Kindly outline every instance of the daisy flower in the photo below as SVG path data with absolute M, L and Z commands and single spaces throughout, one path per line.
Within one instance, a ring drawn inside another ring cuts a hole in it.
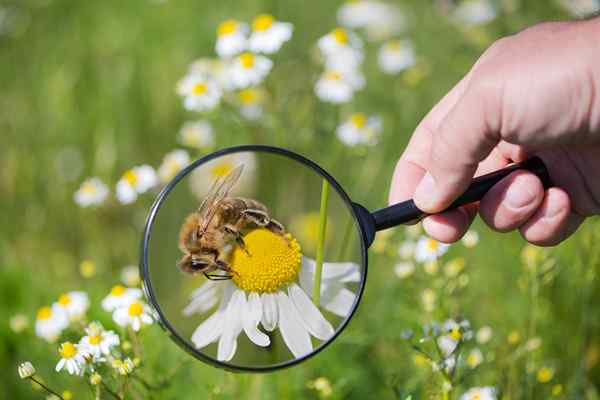
M 134 331 L 139 331 L 143 325 L 147 325 L 152 324 L 154 320 L 152 314 L 150 307 L 146 304 L 138 300 L 135 300 L 128 305 L 117 308 L 113 313 L 113 320 L 120 326 L 124 327 L 131 326 Z
M 183 311 L 187 316 L 208 311 L 208 305 L 218 305 L 217 310 L 197 327 L 190 338 L 197 348 L 203 348 L 211 343 L 218 342 L 217 358 L 222 361 L 229 361 L 235 356 L 238 338 L 242 331 L 255 345 L 263 347 L 270 345 L 270 338 L 259 328 L 259 324 L 267 331 L 279 330 L 287 347 L 295 357 L 300 357 L 312 351 L 311 335 L 320 340 L 327 340 L 335 332 L 331 324 L 312 301 L 307 293 L 312 293 L 315 276 L 315 261 L 301 255 L 299 243 L 290 234 L 286 238 L 262 228 L 250 231 L 243 237 L 250 255 L 236 247 L 231 255 L 231 265 L 237 272 L 230 281 L 208 281 L 192 294 L 190 303 Z M 343 318 L 348 315 L 357 296 L 343 285 L 349 282 L 358 282 L 360 278 L 359 265 L 352 263 L 324 263 L 321 285 L 321 307 Z
M 86 335 L 80 339 L 79 346 L 84 349 L 96 359 L 101 359 L 103 355 L 109 355 L 111 348 L 120 344 L 120 340 L 118 335 L 112 331 L 106 331 L 99 322 L 92 322 L 85 328 Z
M 217 39 L 215 47 L 216 53 L 221 57 L 225 58 L 233 56 L 244 50 L 247 46 L 247 35 L 249 30 L 248 25 L 233 19 L 228 19 L 219 24 L 217 31 Z
M 479 240 L 479 236 L 478 232 L 472 230 L 468 230 L 465 234 L 462 239 L 462 242 L 466 248 L 472 248 L 474 247 L 478 244 Z
M 177 173 L 187 166 L 190 162 L 190 158 L 188 152 L 184 150 L 178 149 L 170 152 L 165 155 L 161 164 L 158 169 L 158 177 L 162 183 L 166 183 L 172 179 Z
M 209 111 L 215 108 L 219 103 L 222 95 L 221 90 L 215 81 L 201 74 L 192 73 L 187 75 L 178 82 L 177 87 L 177 93 L 184 98 L 184 108 L 187 110 L 200 112 Z
M 124 267 L 121 271 L 120 277 L 122 282 L 127 286 L 133 287 L 139 285 L 141 280 L 140 279 L 139 270 L 137 266 L 133 265 L 129 265 Z
M 252 25 L 252 32 L 249 39 L 249 49 L 254 52 L 259 53 L 271 54 L 276 52 L 280 49 L 282 45 L 290 39 L 292 35 L 293 27 L 291 23 L 280 22 L 275 20 L 273 16 L 269 14 L 261 14 L 254 18 Z
M 462 395 L 461 394 L 460 400 L 497 400 L 496 394 L 496 390 L 492 387 L 488 386 L 486 387 L 474 387 L 470 389 Z
M 470 328 L 470 324 L 468 320 L 463 320 L 459 322 L 449 319 L 443 323 L 442 330 L 443 334 L 438 339 L 438 345 L 444 356 L 449 356 L 453 353 L 460 342 L 471 339 L 473 334 Z
M 338 104 L 349 102 L 352 98 L 355 91 L 361 89 L 365 84 L 364 78 L 359 72 L 345 72 L 334 70 L 329 70 L 323 73 L 315 85 L 315 94 L 323 101 Z
M 317 45 L 322 54 L 327 58 L 330 57 L 334 57 L 348 51 L 360 51 L 363 46 L 361 39 L 353 32 L 344 28 L 338 27 L 318 39 Z
M 395 40 L 389 41 L 382 45 L 378 53 L 378 59 L 379 65 L 383 72 L 390 74 L 396 74 L 414 65 L 416 60 L 413 46 L 411 40 L 405 39 L 407 40 Z
M 468 354 L 466 360 L 467 365 L 471 368 L 473 369 L 479 366 L 483 361 L 483 355 L 480 349 L 476 348 L 473 348 Z
M 242 53 L 233 60 L 230 69 L 230 77 L 233 85 L 238 88 L 245 88 L 249 86 L 254 86 L 259 84 L 263 81 L 270 71 L 273 64 L 271 60 L 263 56 L 248 52 Z
M 337 128 L 336 133 L 339 139 L 347 146 L 364 145 L 373 146 L 377 144 L 382 128 L 382 122 L 380 118 L 375 116 L 368 116 L 363 113 L 354 113 L 344 122 Z
M 452 18 L 456 23 L 468 26 L 472 26 L 484 24 L 496 18 L 497 14 L 497 10 L 490 0 L 467 0 L 460 3 L 452 13 Z
M 404 240 L 400 245 L 398 249 L 398 255 L 399 255 L 401 259 L 406 260 L 412 259 L 414 255 L 416 244 L 414 241 L 410 240 Z
M 434 261 L 446 253 L 450 245 L 439 242 L 426 236 L 422 236 L 417 242 L 415 250 L 415 260 L 418 262 L 425 262 Z
M 67 372 L 72 375 L 83 375 L 85 369 L 86 359 L 90 354 L 78 345 L 67 341 L 61 344 L 58 351 L 61 357 L 61 358 L 55 368 L 56 372 L 60 372 L 64 368 L 66 368 Z
M 415 265 L 411 262 L 407 261 L 403 261 L 396 264 L 394 268 L 394 271 L 397 277 L 401 279 L 405 279 L 409 277 L 413 274 L 415 269 Z
M 132 372 L 135 367 L 135 365 L 133 361 L 128 357 L 124 359 L 122 359 L 116 358 L 112 360 L 111 365 L 117 372 L 118 374 L 123 376 L 128 375 Z
M 240 90 L 237 94 L 240 114 L 245 118 L 249 120 L 257 120 L 263 115 L 263 106 L 266 96 L 265 90 L 260 88 L 248 88 Z
M 478 343 L 483 344 L 487 343 L 491 340 L 493 333 L 493 329 L 489 326 L 483 326 L 477 331 L 476 335 L 476 339 Z
M 79 206 L 83 207 L 96 206 L 102 204 L 109 194 L 109 189 L 98 177 L 92 177 L 85 180 L 80 187 L 74 194 L 74 200 Z
M 235 195 L 246 194 L 254 187 L 254 174 L 257 162 L 254 152 L 237 152 L 231 154 L 219 157 L 203 164 L 192 172 L 189 179 L 192 192 L 200 199 L 204 199 L 210 187 L 215 180 L 226 176 L 235 168 L 240 165 L 244 165 L 244 172 L 243 176 L 232 189 L 231 193 Z
M 222 90 L 226 91 L 232 88 L 229 80 L 228 67 L 230 61 L 216 58 L 207 58 L 203 57 L 194 61 L 189 65 L 188 72 L 189 75 L 205 77 L 208 80 L 215 82 Z
M 27 379 L 35 375 L 36 374 L 36 370 L 32 363 L 28 361 L 21 363 L 18 367 L 18 374 L 21 379 Z
M 82 318 L 85 313 L 89 307 L 89 300 L 88 296 L 85 292 L 81 291 L 72 291 L 70 292 L 61 294 L 58 300 L 55 304 L 62 309 L 67 316 L 71 321 L 76 321 Z
M 600 0 L 559 0 L 558 3 L 567 11 L 574 17 L 585 17 L 595 13 L 600 10 Z
M 547 383 L 553 379 L 554 375 L 554 371 L 552 368 L 546 367 L 542 367 L 537 371 L 536 376 L 538 382 L 543 383 Z
M 179 132 L 178 138 L 178 142 L 184 146 L 204 150 L 208 150 L 213 148 L 215 144 L 214 133 L 210 122 L 203 120 L 198 120 L 192 121 L 185 122 Z
M 112 288 L 108 296 L 103 299 L 101 304 L 103 309 L 109 312 L 113 311 L 117 308 L 128 306 L 129 304 L 138 299 L 143 295 L 141 289 L 135 288 L 127 288 L 121 285 L 116 285 L 112 287 Z
M 64 329 L 68 326 L 69 322 L 68 316 L 62 307 L 55 303 L 52 307 L 44 306 L 39 309 L 36 316 L 35 328 L 35 332 L 37 336 L 42 338 L 49 342 L 54 342 L 60 335 Z
M 116 195 L 118 200 L 123 204 L 129 204 L 133 202 L 137 199 L 138 194 L 142 194 L 146 192 L 157 184 L 158 180 L 156 173 L 152 167 L 148 165 L 141 165 L 128 170 L 122 175 L 121 179 L 117 182 L 116 189 Z
M 379 12 L 383 3 L 378 1 L 366 0 L 355 0 L 346 2 L 338 9 L 337 16 L 337 20 L 340 25 L 352 29 L 363 28 L 369 25 L 377 22 L 380 13 Z

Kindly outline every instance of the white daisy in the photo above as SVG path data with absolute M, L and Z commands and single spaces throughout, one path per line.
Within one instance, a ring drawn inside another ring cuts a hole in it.
M 192 172 L 189 179 L 192 192 L 200 199 L 204 199 L 213 182 L 228 175 L 232 170 L 240 165 L 244 165 L 243 175 L 230 192 L 235 195 L 245 194 L 248 195 L 250 190 L 254 187 L 255 171 L 257 162 L 254 152 L 237 152 L 219 157 L 203 164 Z
M 319 39 L 317 45 L 324 57 L 334 57 L 349 50 L 360 51 L 363 46 L 361 39 L 353 32 L 347 29 L 338 27 L 334 29 Z
M 67 372 L 72 375 L 78 375 L 82 376 L 84 372 L 86 363 L 86 357 L 90 356 L 87 351 L 78 345 L 67 341 L 61 344 L 58 350 L 61 358 L 55 368 L 56 372 L 60 372 L 64 368 L 66 368 Z
M 398 254 L 402 260 L 409 260 L 413 258 L 415 250 L 416 244 L 414 241 L 410 240 L 404 240 L 400 245 L 398 249 Z
M 153 187 L 158 183 L 158 178 L 153 168 L 148 165 L 141 165 L 128 170 L 125 172 L 117 183 L 116 188 L 116 195 L 118 200 L 123 204 L 129 204 L 135 201 L 138 195 L 144 193 Z
M 477 331 L 476 336 L 477 343 L 484 344 L 490 341 L 492 337 L 493 333 L 493 331 L 491 327 L 487 326 L 483 326 Z
M 233 56 L 244 50 L 247 46 L 247 35 L 249 30 L 248 25 L 233 19 L 229 19 L 222 22 L 217 29 L 217 39 L 215 47 L 215 50 L 218 55 L 225 58 Z
M 121 281 L 127 286 L 133 287 L 134 286 L 139 286 L 140 282 L 139 268 L 134 265 L 129 265 L 124 267 L 121 271 Z
M 446 253 L 450 245 L 439 242 L 426 236 L 422 236 L 417 242 L 415 250 L 415 260 L 418 262 L 424 262 L 435 261 L 441 256 Z
M 357 72 L 346 72 L 331 70 L 324 72 L 314 86 L 315 94 L 323 101 L 338 104 L 350 102 L 355 92 L 363 87 L 365 82 L 363 76 Z
M 217 359 L 228 362 L 235 356 L 238 335 L 243 331 L 254 344 L 264 347 L 270 344 L 270 338 L 258 328 L 259 324 L 267 331 L 280 330 L 283 339 L 291 353 L 297 358 L 312 352 L 311 336 L 326 341 L 334 332 L 333 327 L 306 293 L 312 293 L 315 271 L 315 261 L 302 256 L 297 241 L 290 235 L 284 238 L 266 229 L 254 229 L 244 236 L 246 248 L 252 256 L 237 247 L 232 252 L 231 265 L 238 272 L 231 281 L 208 281 L 192 293 L 190 304 L 182 311 L 188 316 L 197 313 L 205 313 L 212 307 L 218 304 L 217 310 L 197 327 L 190 339 L 198 349 L 218 341 Z M 351 263 L 324 263 L 322 272 L 321 293 L 321 307 L 343 318 L 349 314 L 356 298 L 355 294 L 343 285 L 348 282 L 358 282 L 360 278 L 359 265 Z
M 85 292 L 81 291 L 72 291 L 70 292 L 61 294 L 55 304 L 63 310 L 71 321 L 76 321 L 81 319 L 84 315 L 89 307 L 89 300 L 88 296 Z
M 472 230 L 468 230 L 465 234 L 462 239 L 462 243 L 463 243 L 465 247 L 470 248 L 474 247 L 478 244 L 479 240 L 479 236 L 478 232 Z
M 179 143 L 185 146 L 203 150 L 209 150 L 213 148 L 215 144 L 214 134 L 212 126 L 207 120 L 197 120 L 195 121 L 191 121 L 185 122 L 179 132 L 178 139 Z
M 489 0 L 465 0 L 459 4 L 453 12 L 451 18 L 457 23 L 469 26 L 472 26 L 484 24 L 496 18 L 497 14 L 497 11 L 493 3 Z
M 56 304 L 53 304 L 52 307 L 44 306 L 39 309 L 36 316 L 35 328 L 35 332 L 37 336 L 42 338 L 49 342 L 53 342 L 58 339 L 63 330 L 68 326 L 69 322 L 68 316 L 63 308 Z
M 401 279 L 405 279 L 409 277 L 414 273 L 415 267 L 414 263 L 413 263 L 409 261 L 404 261 L 397 263 L 394 268 L 394 271 L 397 277 Z
M 496 394 L 496 390 L 492 387 L 488 386 L 486 387 L 474 387 L 470 389 L 462 395 L 461 394 L 460 400 L 497 400 Z
M 232 87 L 229 78 L 229 60 L 225 60 L 216 58 L 201 58 L 194 61 L 189 65 L 188 74 L 194 76 L 201 76 L 208 80 L 216 83 L 223 91 L 229 91 Z
M 116 285 L 112 287 L 112 288 L 108 296 L 103 299 L 101 304 L 103 309 L 109 312 L 113 311 L 117 308 L 128 306 L 129 304 L 138 299 L 142 297 L 142 293 L 141 289 L 135 288 L 128 288 L 121 285 Z
M 215 108 L 219 103 L 222 95 L 221 90 L 215 80 L 213 80 L 201 74 L 192 73 L 187 75 L 178 82 L 177 87 L 177 93 L 184 98 L 184 108 L 190 111 L 195 111 L 200 112 L 209 111 Z
M 383 40 L 405 29 L 406 24 L 405 19 L 400 11 L 395 5 L 373 0 L 358 0 L 354 1 L 348 1 L 340 7 L 337 13 L 337 19 L 339 24 L 348 28 L 356 29 L 365 28 L 369 40 Z
M 74 194 L 74 200 L 80 207 L 96 206 L 102 204 L 109 194 L 109 189 L 98 177 L 92 177 L 85 180 L 80 187 Z
M 407 19 L 401 11 L 396 5 L 387 3 L 380 3 L 380 5 L 374 14 L 377 17 L 374 23 L 369 24 L 365 27 L 366 39 L 372 42 L 387 40 L 398 35 L 407 28 Z
M 266 96 L 265 90 L 260 88 L 247 88 L 239 91 L 237 94 L 240 114 L 245 118 L 249 120 L 257 120 L 263 115 L 263 106 Z
M 249 86 L 254 86 L 259 84 L 263 81 L 270 71 L 273 64 L 271 60 L 263 56 L 248 52 L 242 53 L 233 60 L 230 69 L 230 76 L 232 84 L 237 88 L 245 88 Z
M 131 326 L 134 331 L 139 331 L 143 325 L 148 325 L 154 322 L 152 311 L 148 305 L 138 300 L 135 300 L 128 305 L 117 308 L 113 313 L 113 320 L 120 326 L 124 327 Z
M 28 361 L 27 361 L 20 364 L 19 363 L 18 370 L 18 374 L 21 379 L 27 379 L 35 375 L 36 374 L 36 370 L 32 363 Z
M 158 169 L 158 177 L 162 183 L 166 183 L 172 179 L 173 177 L 190 163 L 190 157 L 187 151 L 181 149 L 177 149 L 170 152 L 165 155 L 161 164 Z
M 600 0 L 559 0 L 558 3 L 574 17 L 586 17 L 600 10 Z
M 86 333 L 87 334 L 80 339 L 79 345 L 95 358 L 93 359 L 100 360 L 104 356 L 109 355 L 112 347 L 117 346 L 121 343 L 119 337 L 114 331 L 106 331 L 99 322 L 92 322 L 85 329 Z
M 405 40 L 392 40 L 387 42 L 382 45 L 378 53 L 378 60 L 380 68 L 386 73 L 391 74 L 396 74 L 414 65 L 415 65 L 416 59 L 414 49 L 411 41 L 407 39 Z
M 483 361 L 483 354 L 480 349 L 476 348 L 473 348 L 468 354 L 466 360 L 467 365 L 471 368 L 473 369 L 479 366 Z
M 128 375 L 134 370 L 135 366 L 134 362 L 128 357 L 124 359 L 122 359 L 116 358 L 111 361 L 111 366 L 116 370 L 118 374 L 124 376 Z
M 280 22 L 275 20 L 273 16 L 268 14 L 263 14 L 255 17 L 252 23 L 252 33 L 249 39 L 249 49 L 254 52 L 259 53 L 271 54 L 276 52 L 280 49 L 282 45 L 290 39 L 292 35 L 293 27 L 291 23 Z
M 344 122 L 337 128 L 336 133 L 339 139 L 347 146 L 364 145 L 372 146 L 377 145 L 382 128 L 382 122 L 380 118 L 376 116 L 368 116 L 363 113 L 354 113 Z
M 447 357 L 451 355 L 456 349 L 459 343 L 462 341 L 468 340 L 472 338 L 473 334 L 468 320 L 463 320 L 459 322 L 451 319 L 447 319 L 442 326 L 443 335 L 438 338 L 438 345 L 444 356 Z

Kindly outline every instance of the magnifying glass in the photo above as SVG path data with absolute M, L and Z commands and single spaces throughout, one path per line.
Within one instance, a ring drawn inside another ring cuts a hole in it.
M 311 160 L 286 149 L 259 145 L 247 145 L 223 149 L 199 159 L 180 172 L 159 194 L 150 211 L 143 236 L 141 272 L 146 295 L 156 312 L 160 324 L 177 344 L 198 359 L 227 370 L 265 372 L 296 364 L 316 354 L 332 342 L 345 328 L 358 306 L 365 286 L 367 271 L 367 251 L 377 231 L 420 220 L 426 215 L 410 200 L 371 212 L 351 199 L 333 177 Z M 468 190 L 451 205 L 450 209 L 477 201 L 495 184 L 515 170 L 527 170 L 537 175 L 546 187 L 551 187 L 549 175 L 541 159 L 535 157 L 474 179 Z

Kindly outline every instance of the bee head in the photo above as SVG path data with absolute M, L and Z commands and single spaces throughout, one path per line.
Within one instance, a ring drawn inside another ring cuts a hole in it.
M 182 271 L 190 274 L 194 274 L 200 272 L 208 267 L 210 263 L 206 260 L 194 257 L 190 255 L 186 255 L 178 262 L 178 266 Z

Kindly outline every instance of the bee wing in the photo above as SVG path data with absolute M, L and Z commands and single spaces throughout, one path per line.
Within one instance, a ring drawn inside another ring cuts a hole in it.
M 216 180 L 209 191 L 209 193 L 201 205 L 198 211 L 199 217 L 199 221 L 203 221 L 204 223 L 200 230 L 205 231 L 215 214 L 218 206 L 223 199 L 226 198 L 233 187 L 239 179 L 243 170 L 243 163 L 230 172 L 225 178 Z

